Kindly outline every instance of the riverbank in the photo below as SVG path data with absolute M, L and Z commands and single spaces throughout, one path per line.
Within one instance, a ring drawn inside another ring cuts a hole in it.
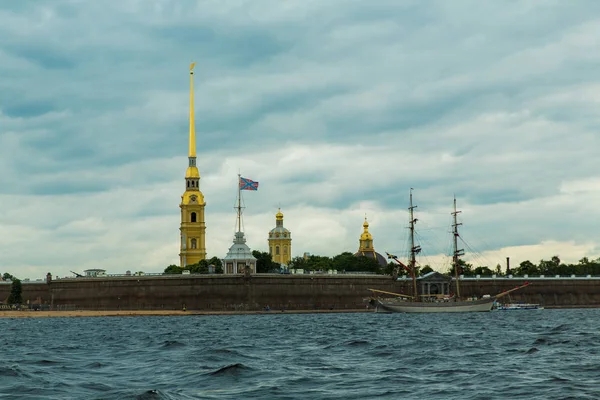
M 367 312 L 366 307 L 365 309 L 323 310 L 293 310 L 277 311 L 273 310 L 269 311 L 198 311 L 192 310 L 188 311 L 176 310 L 84 310 L 58 311 L 35 311 L 31 310 L 19 311 L 0 311 L 0 318 L 39 318 L 62 317 L 109 317 L 113 316 L 117 317 L 130 316 L 180 316 L 203 315 L 240 315 L 273 314 L 292 313 L 296 314 L 319 313 L 348 313 Z

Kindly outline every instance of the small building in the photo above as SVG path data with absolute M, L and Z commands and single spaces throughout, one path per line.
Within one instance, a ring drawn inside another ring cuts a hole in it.
M 223 260 L 223 274 L 234 274 L 245 273 L 245 268 L 249 267 L 249 273 L 256 273 L 256 265 L 257 259 L 252 255 L 252 251 L 246 244 L 246 240 L 243 232 L 239 231 L 235 233 L 233 245 L 229 249 L 228 253 Z
M 97 277 L 106 276 L 106 270 L 102 269 L 88 269 L 83 271 L 85 275 L 85 277 Z
M 450 286 L 452 279 L 448 276 L 435 271 L 433 271 L 428 273 L 417 278 L 417 284 L 419 287 L 419 293 L 424 296 L 430 295 L 431 296 L 445 295 L 448 296 L 450 292 Z

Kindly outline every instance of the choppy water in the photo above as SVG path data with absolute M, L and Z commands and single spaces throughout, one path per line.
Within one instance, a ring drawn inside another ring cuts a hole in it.
M 0 319 L 0 399 L 362 399 L 571 399 L 600 398 L 600 309 L 498 312 L 471 314 L 286 314 L 217 316 Z

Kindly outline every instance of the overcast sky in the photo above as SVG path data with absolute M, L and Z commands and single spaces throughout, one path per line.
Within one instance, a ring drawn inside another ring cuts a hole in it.
M 456 194 L 468 254 L 476 264 L 494 266 L 510 256 L 513 267 L 527 258 L 535 262 L 557 255 L 567 262 L 600 255 L 600 133 L 600 2 L 594 0 L 573 2 L 545 1 L 254 0 L 176 1 L 163 0 L 75 1 L 0 1 L 0 270 L 24 278 L 42 278 L 48 271 L 61 277 L 90 268 L 102 268 L 113 274 L 134 271 L 159 272 L 179 259 L 180 202 L 187 164 L 189 63 L 196 61 L 196 129 L 201 189 L 206 197 L 207 256 L 225 257 L 234 235 L 237 174 L 261 182 L 258 192 L 245 192 L 245 230 L 250 248 L 267 252 L 267 237 L 279 205 L 285 216 L 284 225 L 292 232 L 294 256 L 308 253 L 331 256 L 356 249 L 366 213 L 377 251 L 406 254 L 408 190 L 414 188 L 419 242 L 424 250 L 420 263 L 446 270 L 452 201 Z

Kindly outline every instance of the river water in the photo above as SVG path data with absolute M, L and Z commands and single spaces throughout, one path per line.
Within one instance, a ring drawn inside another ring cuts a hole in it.
M 600 309 L 575 310 L 544 310 L 457 314 L 290 314 L 278 312 L 262 315 L 151 317 L 43 318 L 1 319 L 0 399 L 9 399 L 508 399 L 600 399 Z

